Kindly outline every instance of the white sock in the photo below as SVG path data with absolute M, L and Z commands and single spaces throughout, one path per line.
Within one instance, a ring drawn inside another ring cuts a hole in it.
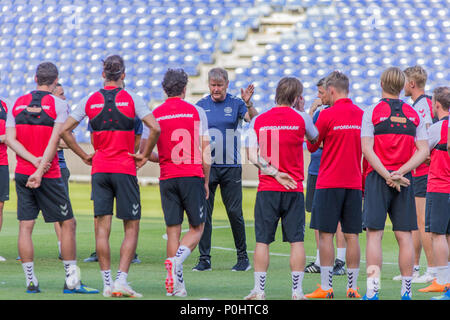
M 176 268 L 176 272 L 177 280 L 179 284 L 184 285 L 183 270 L 183 266 L 182 264 L 178 264 Z
M 346 260 L 346 248 L 337 248 L 337 259 L 338 259 L 345 262 Z
M 254 291 L 258 293 L 264 292 L 265 288 L 266 280 L 266 272 L 254 272 L 254 280 L 255 282 Z
M 402 296 L 406 293 L 408 293 L 409 296 L 412 296 L 411 285 L 412 281 L 412 277 L 406 276 L 402 276 L 402 280 L 401 295 Z
M 436 277 L 436 273 L 437 273 L 436 267 L 427 267 L 427 273 L 428 273 L 434 277 Z
M 317 249 L 316 252 L 316 257 L 315 264 L 318 266 L 320 266 L 320 258 L 319 249 Z
M 448 270 L 447 274 L 448 276 L 447 283 L 450 283 L 450 262 L 448 262 Z
M 118 270 L 117 273 L 116 278 L 116 282 L 118 282 L 122 284 L 127 284 L 127 278 L 128 274 L 125 272 Z
M 76 266 L 76 260 L 63 260 L 63 262 L 65 273 L 66 279 L 68 276 L 69 272 L 69 268 L 71 268 L 71 266 Z
M 359 268 L 349 268 L 347 269 L 348 281 L 347 286 L 347 290 L 350 289 L 357 290 L 357 282 L 359 274 Z
M 293 271 L 291 272 L 292 282 L 292 291 L 295 292 L 301 293 L 303 292 L 302 287 L 302 283 L 304 276 L 304 272 L 300 271 Z
M 321 266 L 321 286 L 323 290 L 328 290 L 333 287 L 332 286 L 333 266 Z
M 379 292 L 381 286 L 380 279 L 379 277 L 368 277 L 366 281 L 367 285 L 367 288 L 366 295 L 368 298 L 372 298 L 375 294 Z
M 101 270 L 102 277 L 103 281 L 104 287 L 110 286 L 112 285 L 111 276 L 111 270 Z
M 181 244 L 177 251 L 175 257 L 175 261 L 177 265 L 179 265 L 183 264 L 183 263 L 190 254 L 191 252 L 191 250 L 187 247 Z
M 448 277 L 448 266 L 437 266 L 436 269 L 436 275 L 437 275 L 436 279 L 437 283 L 441 285 L 445 285 L 447 283 Z
M 32 281 L 35 286 L 39 285 L 38 284 L 38 281 L 34 273 L 34 262 L 29 262 L 25 263 L 22 263 L 23 270 L 25 274 L 26 279 L 26 283 L 27 287 L 29 286 Z

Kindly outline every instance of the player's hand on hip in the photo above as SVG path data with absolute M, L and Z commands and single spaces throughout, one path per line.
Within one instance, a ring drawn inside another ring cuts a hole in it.
M 298 189 L 297 188 L 297 183 L 289 174 L 281 172 L 278 172 L 274 177 L 276 180 L 288 190 Z

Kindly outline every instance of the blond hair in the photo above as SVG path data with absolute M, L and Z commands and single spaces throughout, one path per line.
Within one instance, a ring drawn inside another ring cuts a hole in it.
M 424 89 L 427 79 L 427 73 L 424 68 L 418 65 L 415 66 L 406 68 L 404 72 L 408 81 L 413 80 L 419 88 Z
M 399 95 L 404 87 L 405 82 L 406 78 L 405 75 L 400 68 L 396 67 L 390 67 L 383 72 L 381 76 L 381 84 L 383 91 L 389 94 L 395 95 Z

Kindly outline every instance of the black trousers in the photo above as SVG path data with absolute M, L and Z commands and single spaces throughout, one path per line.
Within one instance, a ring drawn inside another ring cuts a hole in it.
M 247 253 L 245 226 L 242 209 L 242 167 L 211 167 L 209 182 L 209 198 L 207 202 L 206 219 L 203 234 L 199 244 L 200 258 L 210 260 L 212 225 L 212 214 L 214 206 L 215 194 L 217 187 L 220 186 L 221 195 L 230 223 L 238 258 L 248 258 Z

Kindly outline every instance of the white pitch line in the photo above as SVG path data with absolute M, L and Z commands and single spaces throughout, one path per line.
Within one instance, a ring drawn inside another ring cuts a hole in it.
M 227 251 L 232 251 L 236 252 L 236 249 L 223 247 L 213 246 L 210 248 L 215 249 Z M 286 254 L 280 253 L 269 252 L 269 255 L 276 256 L 286 257 L 290 257 L 290 254 Z M 213 226 L 212 229 L 221 229 L 232 228 L 228 225 L 224 226 Z M 398 265 L 398 263 L 388 262 L 383 262 L 384 265 Z M 166 233 L 162 236 L 164 240 L 167 240 L 167 233 Z M 315 259 L 315 256 L 306 256 L 306 258 L 311 259 Z M 183 233 L 189 231 L 189 229 L 183 229 L 181 232 Z M 250 225 L 245 225 L 245 227 L 254 227 L 253 223 Z M 246 252 L 254 254 L 254 251 L 248 251 Z M 361 260 L 362 263 L 365 263 L 367 261 Z

